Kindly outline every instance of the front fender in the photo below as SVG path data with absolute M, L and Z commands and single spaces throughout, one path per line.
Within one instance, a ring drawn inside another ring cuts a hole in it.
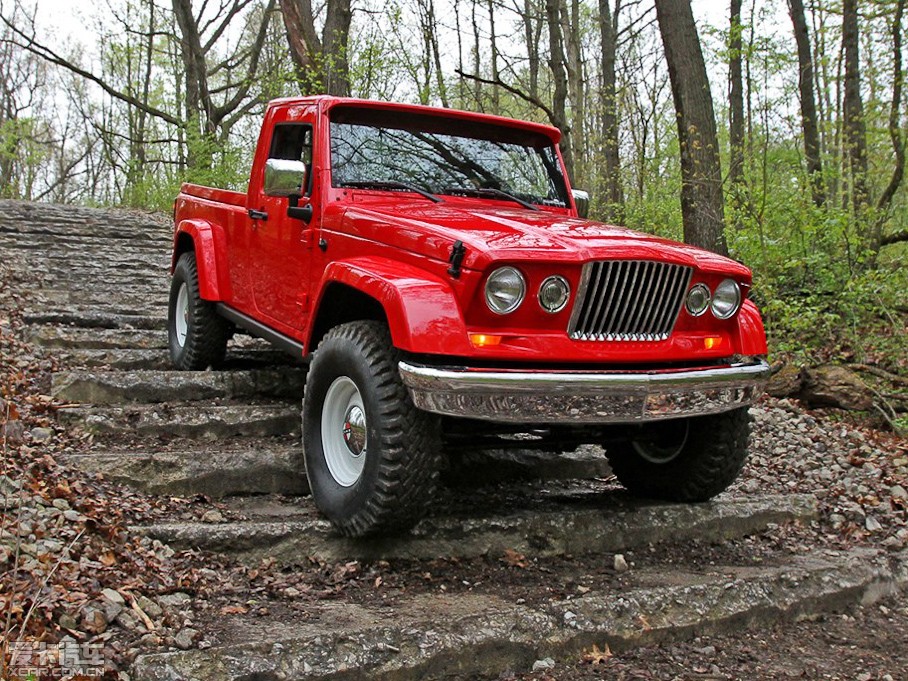
M 465 356 L 471 352 L 465 324 L 453 289 L 447 281 L 423 269 L 380 257 L 365 257 L 331 263 L 326 269 L 320 287 L 320 300 L 329 285 L 336 282 L 353 288 L 377 300 L 385 310 L 394 346 L 412 353 L 441 354 Z
M 739 355 L 758 356 L 766 355 L 768 351 L 764 326 L 761 315 L 755 303 L 747 298 L 743 304 L 737 316 L 736 345 Z
M 180 254 L 179 244 L 182 234 L 192 239 L 196 260 L 199 282 L 199 292 L 202 299 L 213 301 L 229 299 L 230 284 L 227 274 L 226 243 L 223 228 L 219 225 L 200 219 L 187 219 L 179 222 L 175 231 L 171 269 L 171 273 Z

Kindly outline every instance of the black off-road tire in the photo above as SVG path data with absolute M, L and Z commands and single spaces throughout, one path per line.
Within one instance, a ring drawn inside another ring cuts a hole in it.
M 315 504 L 341 534 L 355 537 L 410 528 L 420 518 L 437 485 L 441 459 L 440 422 L 436 416 L 419 410 L 413 405 L 398 372 L 399 352 L 393 347 L 387 326 L 377 321 L 358 321 L 340 325 L 330 330 L 318 346 L 308 372 L 304 395 L 302 417 L 303 446 L 306 471 Z M 341 432 L 337 427 L 323 434 L 323 420 L 336 424 L 338 409 L 329 393 L 334 385 L 349 392 L 351 380 L 357 391 L 344 417 L 341 440 L 336 439 Z M 350 425 L 360 414 L 350 415 L 358 404 L 365 419 L 365 451 L 358 455 L 351 454 L 339 445 L 349 446 Z M 341 475 L 332 472 L 325 454 L 333 448 L 344 459 L 338 463 L 337 453 L 332 458 L 336 473 L 341 465 Z M 348 462 L 354 469 L 342 469 Z M 326 398 L 333 401 L 326 408 Z
M 747 457 L 751 418 L 747 406 L 724 413 L 686 419 L 686 434 L 678 452 L 669 460 L 662 462 L 647 459 L 640 453 L 653 446 L 642 437 L 636 441 L 632 440 L 609 446 L 606 451 L 613 472 L 624 487 L 635 496 L 677 502 L 700 502 L 707 501 L 722 492 L 736 479 Z M 685 421 L 654 425 L 650 428 L 674 428 L 676 433 L 685 431 L 679 429 Z
M 218 315 L 212 302 L 204 300 L 199 296 L 198 273 L 195 254 L 189 252 L 181 254 L 177 262 L 171 283 L 168 312 L 168 340 L 171 359 L 176 368 L 183 370 L 204 370 L 210 367 L 216 368 L 223 363 L 232 328 L 229 322 Z M 180 332 L 177 318 L 182 290 L 187 297 L 183 302 L 185 337 Z

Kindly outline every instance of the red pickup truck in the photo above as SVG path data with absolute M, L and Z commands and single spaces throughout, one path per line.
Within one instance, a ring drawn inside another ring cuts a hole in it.
M 551 451 L 588 443 L 604 444 L 613 472 L 629 491 L 650 498 L 692 502 L 710 499 L 734 481 L 746 457 L 749 428 L 748 405 L 760 394 L 769 374 L 764 330 L 758 308 L 747 298 L 752 274 L 744 265 L 700 249 L 583 218 L 589 198 L 569 186 L 558 147 L 559 131 L 544 125 L 446 109 L 319 96 L 274 101 L 267 107 L 246 193 L 185 184 L 176 200 L 169 324 L 171 358 L 179 369 L 202 370 L 222 362 L 230 335 L 239 330 L 259 336 L 309 362 L 302 407 L 304 464 L 316 504 L 342 534 L 356 536 L 410 526 L 430 501 L 446 449 L 510 442 Z

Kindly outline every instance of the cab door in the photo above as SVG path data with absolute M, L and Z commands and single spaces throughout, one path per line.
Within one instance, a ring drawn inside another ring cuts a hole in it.
M 306 328 L 309 302 L 313 224 L 300 219 L 287 216 L 288 198 L 265 195 L 260 177 L 257 191 L 248 211 L 250 218 L 249 249 L 248 253 L 250 284 L 257 318 L 283 333 L 296 337 Z M 301 187 L 300 205 L 304 205 L 311 200 L 313 129 L 310 123 L 287 122 L 274 125 L 268 158 L 303 161 L 309 169 L 305 187 Z

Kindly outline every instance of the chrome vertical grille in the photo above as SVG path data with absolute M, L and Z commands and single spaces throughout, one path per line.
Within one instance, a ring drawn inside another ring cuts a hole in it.
M 577 340 L 616 341 L 643 341 L 664 340 L 668 338 L 674 325 L 692 275 L 692 267 L 652 261 L 597 261 L 585 265 L 568 330 L 570 337 Z

